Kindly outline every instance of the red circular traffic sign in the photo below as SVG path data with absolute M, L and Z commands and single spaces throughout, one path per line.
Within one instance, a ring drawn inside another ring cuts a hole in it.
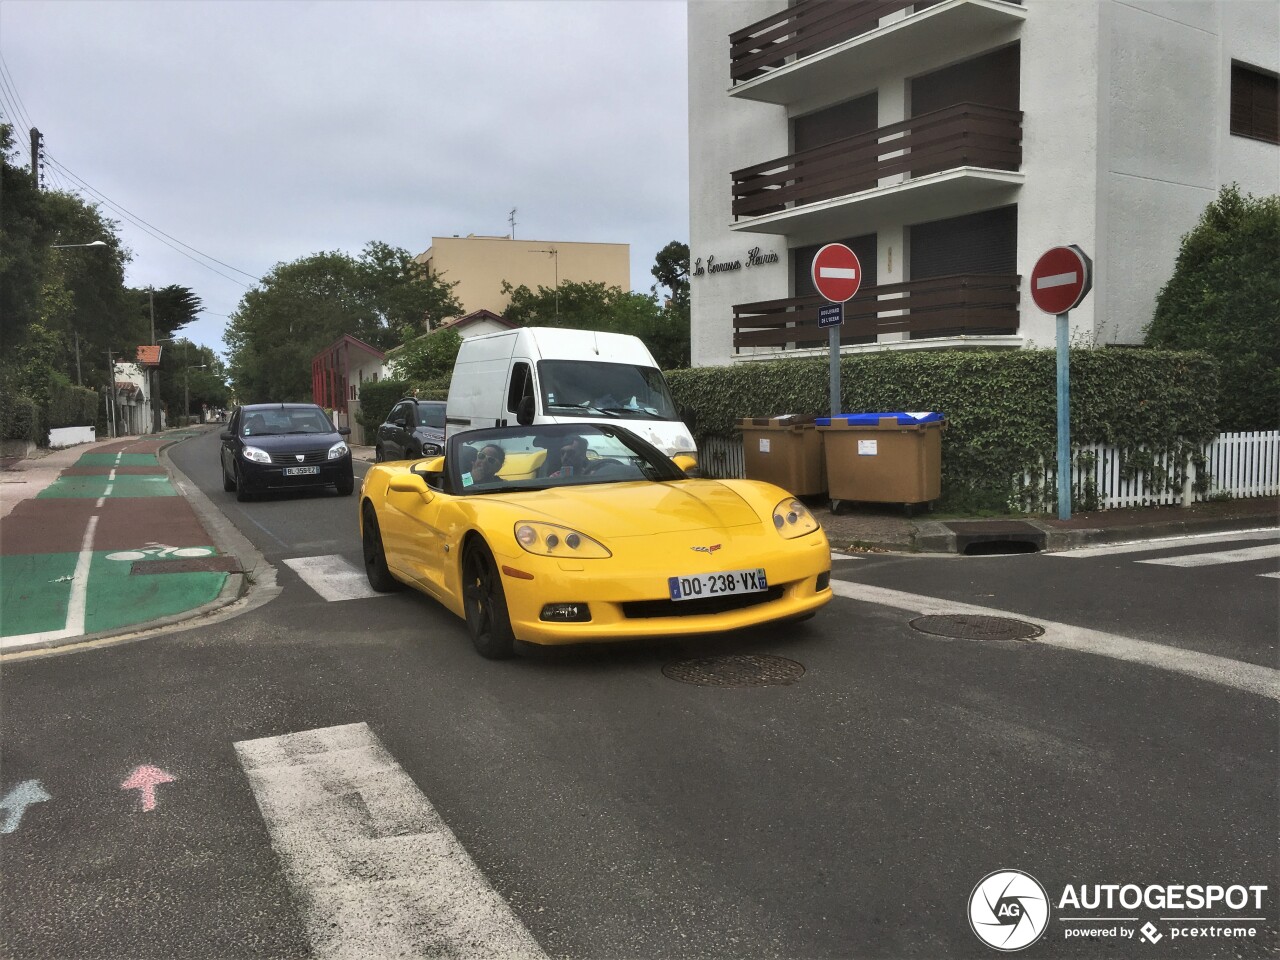
M 860 287 L 862 272 L 858 258 L 850 248 L 840 243 L 830 243 L 822 247 L 815 256 L 812 265 L 812 277 L 815 288 L 828 301 L 842 303 L 852 298 Z
M 1038 309 L 1051 314 L 1063 314 L 1077 306 L 1091 289 L 1092 277 L 1092 261 L 1077 245 L 1054 247 L 1041 256 L 1032 271 L 1030 280 L 1032 298 Z

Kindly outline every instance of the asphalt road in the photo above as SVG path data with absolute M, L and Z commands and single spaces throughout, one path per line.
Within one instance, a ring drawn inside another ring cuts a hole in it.
M 385 956 L 410 943 L 424 955 L 661 958 L 993 957 L 970 927 L 970 894 L 990 872 L 1013 868 L 1033 875 L 1047 894 L 1052 920 L 1025 956 L 1272 957 L 1280 947 L 1276 823 L 1280 810 L 1275 640 L 1280 631 L 1274 557 L 1194 567 L 1146 563 L 1148 559 L 1267 547 L 1279 536 L 1080 557 L 865 557 L 835 562 L 840 597 L 807 625 L 684 642 L 559 651 L 494 664 L 473 653 L 461 622 L 416 593 L 326 601 L 322 591 L 343 595 L 342 563 L 360 567 L 355 498 L 324 493 L 239 504 L 219 484 L 215 434 L 176 447 L 172 458 L 276 568 L 280 595 L 236 619 L 162 636 L 3 666 L 2 954 L 15 957 L 228 957 Z M 1086 909 L 1090 890 L 1104 885 L 1240 887 L 1255 904 L 1194 910 L 1148 903 Z M 771 657 L 797 674 L 790 684 L 710 687 L 671 678 L 674 666 L 726 657 Z M 967 611 L 963 627 L 997 628 L 969 607 L 1042 627 L 1032 640 L 950 639 L 920 630 L 946 610 Z M 1256 933 L 1224 939 L 1223 925 Z

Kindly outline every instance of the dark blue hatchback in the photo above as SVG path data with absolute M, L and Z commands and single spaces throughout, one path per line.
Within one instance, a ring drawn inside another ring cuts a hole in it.
M 350 434 L 349 428 L 335 428 L 326 413 L 317 405 L 301 403 L 249 404 L 235 409 L 227 430 L 221 433 L 221 465 L 224 490 L 237 492 L 237 500 L 245 501 L 260 493 L 332 485 L 340 496 L 350 495 L 355 488 L 351 451 L 344 438 Z

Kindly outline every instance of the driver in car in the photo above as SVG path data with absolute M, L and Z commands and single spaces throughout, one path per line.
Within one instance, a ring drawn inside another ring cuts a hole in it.
M 580 475 L 587 472 L 587 455 L 588 445 L 586 439 L 580 436 L 566 437 L 561 451 L 561 467 L 549 475 L 552 479 Z

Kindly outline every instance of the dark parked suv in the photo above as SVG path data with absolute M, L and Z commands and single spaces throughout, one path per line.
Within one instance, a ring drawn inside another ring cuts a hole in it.
M 351 452 L 344 439 L 351 431 L 347 428 L 335 428 L 324 410 L 313 403 L 275 403 L 242 406 L 234 411 L 227 430 L 221 433 L 221 466 L 224 490 L 237 492 L 237 500 L 245 501 L 262 492 L 332 485 L 340 495 L 350 495 L 355 487 Z
M 384 422 L 378 429 L 375 446 L 375 461 L 414 459 L 442 454 L 444 447 L 445 405 L 444 401 L 430 401 L 407 397 L 397 402 Z

